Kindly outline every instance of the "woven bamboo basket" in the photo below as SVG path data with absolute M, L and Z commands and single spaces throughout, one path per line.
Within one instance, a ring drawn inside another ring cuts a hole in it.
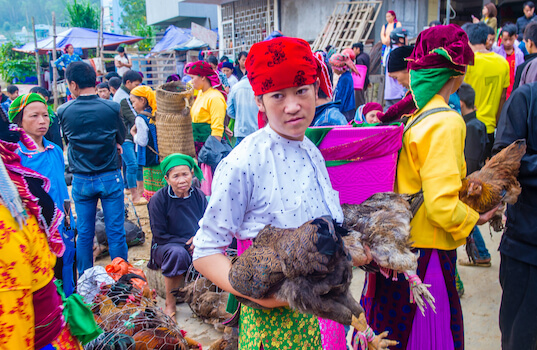
M 190 111 L 193 93 L 193 89 L 188 89 L 182 82 L 171 82 L 159 86 L 156 90 L 157 111 L 156 116 L 157 141 L 159 150 L 159 155 L 161 160 L 170 154 L 177 153 L 185 154 L 196 158 L 195 148 L 194 144 Z

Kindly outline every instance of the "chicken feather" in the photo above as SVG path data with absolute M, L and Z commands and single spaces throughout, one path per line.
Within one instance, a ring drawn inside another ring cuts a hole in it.
M 494 156 L 484 165 L 482 169 L 471 174 L 462 180 L 462 185 L 459 194 L 459 199 L 481 214 L 489 211 L 500 205 L 501 205 L 491 220 L 491 225 L 495 231 L 500 231 L 503 229 L 502 218 L 504 204 L 515 204 L 521 192 L 521 188 L 517 178 L 519 172 L 521 160 L 526 151 L 526 141 L 521 139 L 514 142 Z
M 287 301 L 291 307 L 302 313 L 312 314 L 324 318 L 328 318 L 340 323 L 350 325 L 354 315 L 357 319 L 363 312 L 362 308 L 352 296 L 349 290 L 352 273 L 351 259 L 344 247 L 341 236 L 330 217 L 323 217 L 308 222 L 296 229 L 281 229 L 268 225 L 260 231 L 252 246 L 239 257 L 234 260 L 229 275 L 229 279 L 233 287 L 242 294 L 258 299 L 265 298 L 273 295 L 278 299 Z M 259 305 L 243 298 L 237 298 L 246 305 L 261 308 Z

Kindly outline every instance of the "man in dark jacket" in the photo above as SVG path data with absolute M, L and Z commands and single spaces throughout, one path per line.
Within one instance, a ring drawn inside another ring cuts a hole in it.
M 488 140 L 486 127 L 484 123 L 478 120 L 476 116 L 475 97 L 475 91 L 469 84 L 463 83 L 457 92 L 460 99 L 460 103 L 461 113 L 466 124 L 466 135 L 464 153 L 467 166 L 467 174 L 470 174 L 480 169 L 484 164 L 486 147 Z M 478 227 L 476 226 L 471 234 L 475 242 L 478 252 L 478 256 L 473 256 L 474 260 L 466 261 L 464 260 L 459 263 L 464 266 L 470 266 L 491 267 L 491 257 Z
M 519 17 L 516 22 L 517 32 L 519 41 L 522 41 L 524 32 L 527 25 L 531 22 L 537 17 L 534 12 L 535 12 L 535 6 L 533 2 L 532 1 L 528 1 L 524 3 L 523 12 L 524 12 L 524 16 Z
M 93 243 L 95 231 L 95 220 L 97 203 L 100 198 L 103 210 L 111 260 L 117 257 L 127 260 L 128 250 L 125 237 L 123 183 L 119 168 L 118 155 L 121 151 L 121 145 L 125 139 L 126 129 L 120 117 L 119 104 L 98 97 L 95 92 L 96 75 L 94 69 L 84 62 L 72 62 L 66 70 L 66 76 L 72 95 L 76 98 L 61 106 L 58 110 L 61 125 L 68 143 L 68 158 L 70 170 L 74 175 L 72 186 L 72 195 L 76 208 L 78 233 L 77 246 L 77 267 L 80 274 L 93 266 Z
M 356 55 L 355 62 L 356 65 L 362 65 L 367 67 L 366 76 L 363 89 L 359 90 L 360 89 L 354 89 L 355 95 L 356 108 L 366 103 L 365 93 L 367 89 L 370 82 L 369 80 L 369 76 L 370 56 L 364 52 L 364 45 L 361 43 L 355 43 L 352 45 L 352 49 Z
M 537 299 L 534 294 L 537 289 L 537 133 L 537 109 L 535 105 L 537 98 L 537 83 L 531 83 L 521 86 L 515 90 L 505 105 L 501 114 L 497 130 L 497 135 L 492 153 L 496 153 L 518 139 L 526 139 L 527 145 L 527 151 L 521 161 L 520 171 L 518 177 L 522 190 L 516 204 L 507 206 L 506 214 L 507 218 L 506 226 L 499 248 L 501 257 L 500 272 L 500 282 L 502 289 L 502 299 L 500 309 L 500 328 L 502 335 L 502 350 L 529 349 L 537 349 Z

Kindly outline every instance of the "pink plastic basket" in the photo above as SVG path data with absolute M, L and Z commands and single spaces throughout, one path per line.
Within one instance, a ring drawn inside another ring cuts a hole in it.
M 330 130 L 318 146 L 327 162 L 327 168 L 333 188 L 339 192 L 340 203 L 359 204 L 375 193 L 393 191 L 397 164 L 398 152 L 402 146 L 402 139 L 403 127 L 397 125 L 364 127 L 340 126 Z M 333 161 L 351 160 L 350 163 L 332 166 Z
M 353 81 L 353 85 L 354 89 L 358 89 L 361 90 L 364 88 L 365 80 L 367 72 L 367 66 L 363 65 L 356 65 L 356 67 L 359 73 L 359 75 L 353 72 L 352 73 Z

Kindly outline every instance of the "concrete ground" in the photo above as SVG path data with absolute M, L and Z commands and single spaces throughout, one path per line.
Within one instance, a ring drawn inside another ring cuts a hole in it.
M 484 239 L 492 257 L 492 267 L 487 268 L 459 266 L 459 272 L 464 283 L 465 293 L 461 299 L 464 318 L 465 334 L 465 348 L 473 350 L 500 350 L 500 333 L 498 325 L 499 308 L 501 297 L 501 290 L 498 279 L 499 265 L 499 254 L 497 250 L 500 239 L 500 234 L 494 233 L 494 237 L 490 238 L 488 225 L 483 225 L 481 229 Z M 193 315 L 187 304 L 177 305 L 177 313 L 176 318 L 181 328 L 188 332 L 188 336 L 198 341 L 206 348 L 213 342 L 221 337 L 221 333 L 216 330 L 212 325 L 205 324 Z M 129 259 L 136 265 L 142 266 L 146 264 L 149 258 L 149 252 L 151 241 L 151 236 L 147 211 L 147 207 L 136 207 L 141 223 L 146 234 L 146 240 L 145 245 L 129 248 Z M 364 273 L 361 269 L 354 269 L 354 276 L 351 286 L 352 292 L 356 299 L 360 297 L 363 285 Z M 460 247 L 458 251 L 459 259 L 467 258 L 464 247 Z M 107 256 L 98 260 L 96 264 L 105 265 L 111 261 Z M 159 297 L 159 306 L 164 307 L 164 301 Z

